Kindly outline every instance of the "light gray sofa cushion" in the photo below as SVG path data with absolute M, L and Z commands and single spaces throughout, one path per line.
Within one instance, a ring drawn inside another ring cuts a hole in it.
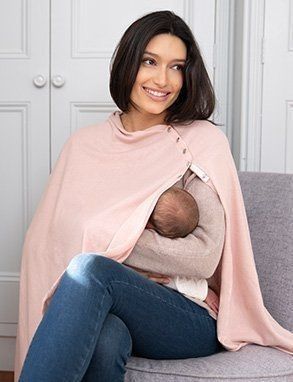
M 265 305 L 274 318 L 283 326 L 292 331 L 293 327 L 293 287 L 292 283 L 293 267 L 293 175 L 268 173 L 239 172 L 239 177 L 249 224 L 256 265 Z M 248 345 L 236 352 L 223 351 L 214 355 L 200 358 L 180 360 L 154 360 L 132 357 L 127 364 L 126 382 L 142 381 L 147 382 L 187 382 L 191 381 L 202 382 L 222 381 L 241 382 L 247 381 L 254 382 L 293 382 L 293 357 L 276 349 L 254 345 Z
M 285 174 L 240 172 L 239 177 L 243 194 L 248 220 L 256 265 L 265 306 L 276 320 L 284 327 L 293 332 L 293 285 L 292 281 L 293 277 L 293 175 Z
M 128 362 L 127 367 L 126 382 L 135 382 L 139 381 L 148 382 L 176 382 L 180 381 L 189 382 L 217 382 L 226 381 L 241 382 L 245 381 L 254 382 L 288 382 L 293 370 L 292 357 L 275 349 L 256 345 L 248 345 L 236 352 L 230 352 L 224 351 L 211 356 L 193 359 L 177 360 L 153 360 L 134 357 Z

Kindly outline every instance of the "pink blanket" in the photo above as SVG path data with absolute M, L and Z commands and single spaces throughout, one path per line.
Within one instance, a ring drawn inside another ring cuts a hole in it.
M 237 174 L 227 139 L 221 130 L 207 121 L 197 121 L 188 126 L 174 125 L 168 128 L 164 125 L 157 125 L 143 131 L 127 132 L 121 123 L 119 112 L 115 112 L 103 123 L 80 129 L 72 135 L 65 145 L 50 177 L 45 191 L 27 233 L 23 250 L 20 284 L 20 304 L 15 367 L 15 378 L 17 379 L 32 337 L 42 317 L 42 312 L 52 296 L 60 278 L 73 256 L 82 252 L 96 252 L 122 262 L 127 258 L 143 230 L 159 196 L 183 175 L 192 162 L 205 171 L 211 179 L 206 183 L 216 189 L 225 210 L 226 224 L 225 243 L 221 261 L 214 278 L 221 298 L 217 323 L 219 341 L 229 350 L 235 351 L 249 343 L 275 347 L 293 355 L 293 334 L 283 328 L 275 321 L 264 307 L 255 266 L 245 210 Z

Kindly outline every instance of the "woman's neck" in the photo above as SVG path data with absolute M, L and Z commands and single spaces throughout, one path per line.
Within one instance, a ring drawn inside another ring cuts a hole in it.
M 161 124 L 165 124 L 163 115 L 153 115 L 149 114 L 145 115 L 141 113 L 137 112 L 131 112 L 127 113 L 122 113 L 120 116 L 121 121 L 125 130 L 131 132 L 139 131 L 140 130 L 144 130 L 152 126 Z

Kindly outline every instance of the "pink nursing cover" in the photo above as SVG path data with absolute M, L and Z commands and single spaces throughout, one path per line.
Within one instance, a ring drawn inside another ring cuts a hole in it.
M 80 129 L 69 138 L 62 151 L 51 175 L 45 191 L 27 233 L 23 250 L 20 284 L 20 305 L 15 367 L 15 377 L 17 381 L 31 339 L 42 317 L 42 313 L 68 264 L 75 255 L 82 252 L 96 252 L 121 262 L 127 258 L 142 232 L 157 200 L 162 193 L 181 178 L 192 162 L 202 168 L 210 177 L 208 184 L 216 189 L 224 208 L 226 217 L 226 234 L 222 258 L 214 278 L 220 294 L 220 305 L 217 323 L 219 341 L 229 350 L 235 351 L 249 343 L 272 346 L 289 353 L 293 353 L 293 334 L 281 327 L 270 315 L 263 304 L 253 256 L 245 210 L 236 170 L 227 139 L 221 130 L 207 121 L 195 121 L 190 126 L 175 125 L 171 127 L 157 125 L 142 131 L 128 132 L 124 129 L 117 110 L 103 123 Z

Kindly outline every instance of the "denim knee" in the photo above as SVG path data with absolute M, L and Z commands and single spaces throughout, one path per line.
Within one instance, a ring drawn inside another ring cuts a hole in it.
M 113 260 L 101 255 L 97 253 L 81 253 L 73 257 L 69 264 L 67 268 L 67 273 L 75 279 L 80 279 L 85 277 L 93 276 L 100 279 L 100 282 L 103 278 L 106 280 L 109 275 L 113 275 L 113 271 L 121 265 L 114 260 Z

